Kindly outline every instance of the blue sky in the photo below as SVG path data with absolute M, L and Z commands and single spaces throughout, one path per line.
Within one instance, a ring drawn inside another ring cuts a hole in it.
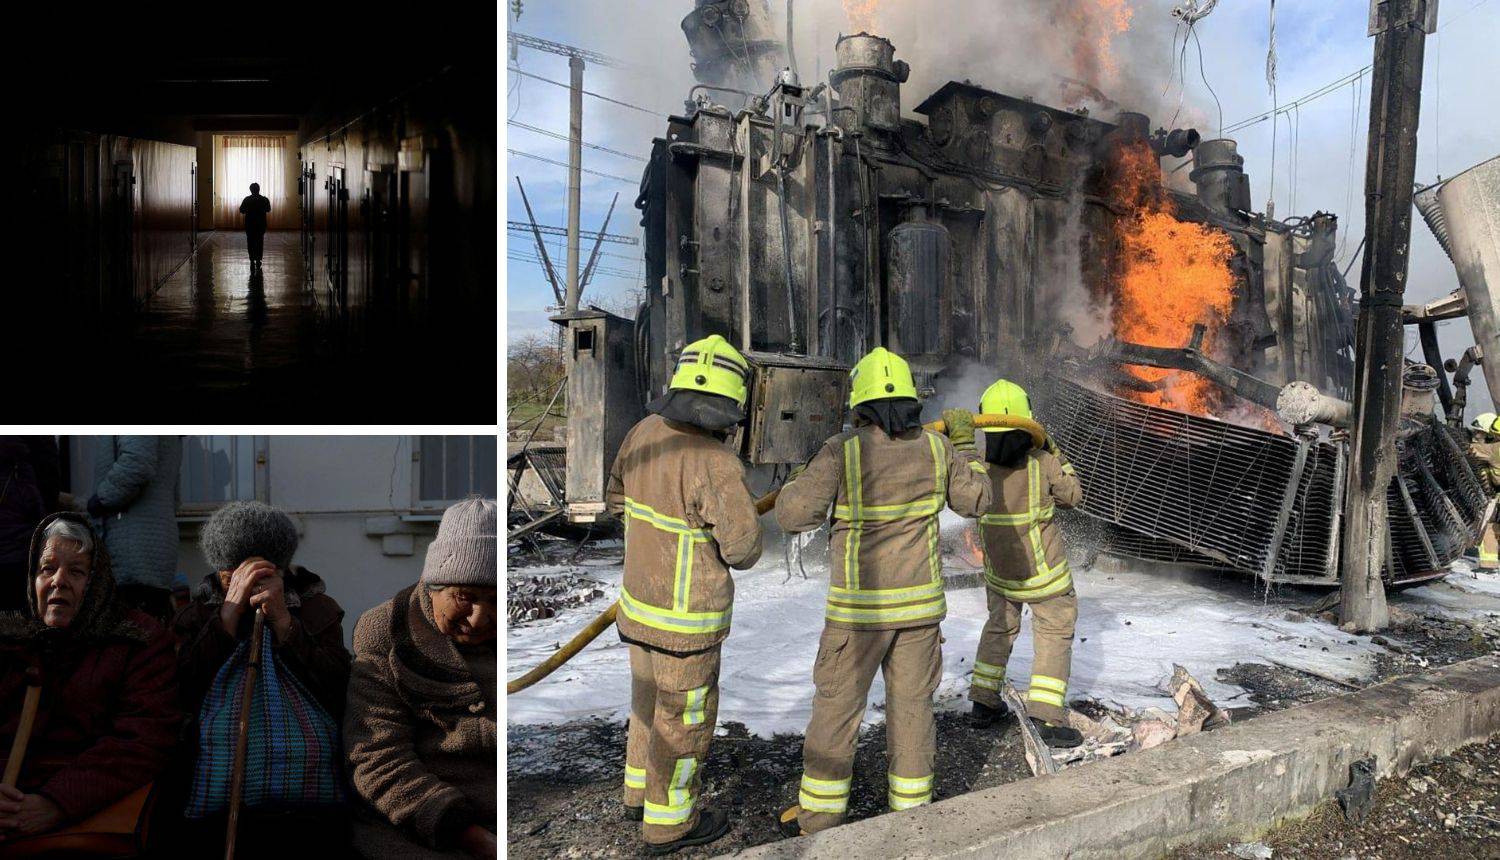
M 691 0 L 529 0 L 515 30 L 603 52 L 631 62 L 629 70 L 589 66 L 584 88 L 657 112 L 656 116 L 584 97 L 584 140 L 644 158 L 693 82 L 680 20 L 692 7 Z M 1500 151 L 1500 112 L 1496 112 L 1494 46 L 1500 43 L 1500 0 L 1441 0 L 1440 33 L 1428 39 L 1418 157 L 1419 182 L 1452 175 Z M 1038 63 L 1027 45 L 1015 46 L 1016 21 L 1047 4 L 968 0 L 885 0 L 876 27 L 914 67 L 903 93 L 905 113 L 945 79 L 966 79 L 1022 95 Z M 1278 123 L 1274 188 L 1277 216 L 1335 211 L 1349 230 L 1342 259 L 1349 260 L 1363 231 L 1362 199 L 1369 78 L 1366 74 L 1358 98 L 1346 85 Z M 1128 0 L 1134 11 L 1130 31 L 1114 43 L 1123 78 L 1113 97 L 1164 125 L 1182 99 L 1183 119 L 1208 137 L 1217 136 L 1218 109 L 1199 75 L 1197 46 L 1188 47 L 1185 92 L 1174 68 L 1172 3 L 1163 0 Z M 1368 0 L 1277 0 L 1278 101 L 1285 104 L 1370 63 L 1374 40 L 1366 35 Z M 1226 126 L 1272 107 L 1265 79 L 1269 0 L 1224 0 L 1197 26 L 1204 74 L 1218 97 Z M 629 182 L 583 174 L 583 228 L 597 229 L 614 191 L 621 196 L 608 232 L 640 237 L 639 214 L 633 207 L 642 162 L 585 148 L 584 168 L 628 178 Z M 565 224 L 566 169 L 502 153 L 510 219 L 525 220 L 513 176 L 521 175 L 540 223 Z M 568 123 L 567 91 L 561 87 L 507 73 L 501 106 L 507 118 L 565 135 Z M 837 0 L 797 0 L 798 55 L 803 74 L 830 66 L 833 40 L 848 26 Z M 545 307 L 552 297 L 538 264 L 506 259 L 508 335 L 547 330 Z M 1408 302 L 1431 300 L 1458 287 L 1453 269 L 1419 219 L 1414 219 Z M 584 300 L 617 301 L 639 281 L 639 248 L 607 243 L 602 267 Z M 1229 135 L 1238 139 L 1257 208 L 1263 208 L 1271 188 L 1272 123 L 1262 122 Z M 566 163 L 566 142 L 508 125 L 504 137 L 509 148 Z M 516 58 L 524 71 L 565 83 L 569 74 L 566 58 L 521 47 Z M 1473 339 L 1461 320 L 1442 330 L 1445 354 L 1455 355 Z M 508 256 L 535 256 L 530 235 L 508 234 Z M 548 248 L 559 268 L 564 254 L 560 240 Z M 783 3 L 771 3 L 778 27 Z

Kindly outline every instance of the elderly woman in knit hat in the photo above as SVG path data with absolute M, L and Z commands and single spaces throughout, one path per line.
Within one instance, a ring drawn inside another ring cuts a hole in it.
M 495 501 L 470 499 L 445 510 L 436 538 L 428 549 L 420 581 L 360 617 L 354 632 L 355 659 L 344 725 L 344 742 L 353 786 L 365 808 L 354 819 L 354 847 L 366 858 L 496 857 L 497 787 L 497 522 Z
M 198 544 L 211 569 L 194 590 L 189 604 L 177 613 L 173 626 L 182 643 L 178 657 L 180 691 L 189 722 L 183 736 L 191 740 L 189 754 L 177 763 L 179 769 L 175 790 L 186 794 L 190 775 L 201 771 L 198 744 L 200 721 L 219 672 L 234 655 L 240 643 L 251 638 L 256 609 L 264 613 L 264 637 L 271 642 L 275 659 L 300 683 L 336 726 L 342 717 L 352 657 L 343 643 L 341 606 L 325 592 L 323 580 L 307 568 L 291 563 L 299 542 L 296 525 L 283 511 L 262 502 L 232 502 L 218 509 L 201 528 Z M 284 856 L 289 846 L 298 846 L 291 853 L 337 850 L 343 846 L 343 829 L 327 808 L 293 808 L 299 797 L 287 797 L 281 808 L 242 809 L 239 825 L 239 857 Z M 223 838 L 224 814 L 179 822 L 180 838 L 188 844 L 177 852 L 185 855 Z
M 240 641 L 249 638 L 256 609 L 264 610 L 267 635 L 272 636 L 275 652 L 332 716 L 341 717 L 352 658 L 343 643 L 341 606 L 325 592 L 323 580 L 307 568 L 290 564 L 299 541 L 296 526 L 284 512 L 263 502 L 232 502 L 218 509 L 200 530 L 199 545 L 212 570 L 195 589 L 191 603 L 178 613 L 173 626 L 183 643 L 179 656 L 179 683 L 189 714 L 196 714 L 211 683 Z

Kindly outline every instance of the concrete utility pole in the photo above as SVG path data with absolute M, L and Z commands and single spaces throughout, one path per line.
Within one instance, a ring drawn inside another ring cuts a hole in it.
M 507 34 L 513 60 L 518 47 L 524 47 L 568 57 L 571 72 L 570 109 L 568 207 L 564 310 L 567 314 L 576 312 L 580 301 L 579 265 L 580 261 L 579 228 L 581 201 L 582 116 L 583 74 L 585 60 L 608 67 L 627 67 L 623 61 L 601 53 L 511 31 Z M 520 13 L 517 2 L 516 12 L 518 18 Z
M 580 260 L 580 245 L 579 241 L 581 194 L 582 122 L 582 104 L 584 60 L 577 55 L 568 57 L 571 74 L 569 164 L 567 229 L 566 282 L 565 310 L 569 313 L 577 312 L 580 296 L 579 266 Z
M 1356 338 L 1355 423 L 1352 435 L 1341 552 L 1341 623 L 1364 633 L 1387 628 L 1389 619 L 1381 571 L 1390 555 L 1389 517 L 1385 495 L 1397 468 L 1396 438 L 1400 416 L 1404 333 L 1401 309 L 1407 273 L 1425 34 L 1435 29 L 1437 0 L 1371 0 L 1369 34 L 1375 37 L 1366 180 L 1366 242 L 1361 275 L 1361 296 Z

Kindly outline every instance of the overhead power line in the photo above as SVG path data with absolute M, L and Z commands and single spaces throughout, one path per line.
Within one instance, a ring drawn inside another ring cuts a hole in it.
M 665 113 L 615 99 L 587 90 L 581 90 L 582 94 L 607 102 L 654 116 L 660 118 L 670 118 Z M 567 89 L 571 88 L 569 84 L 546 78 L 511 66 L 507 69 L 513 73 L 517 74 Z
M 634 237 L 614 234 L 603 233 L 604 241 L 634 246 L 639 245 L 639 239 Z M 536 225 L 537 230 L 546 235 L 567 236 L 567 228 L 546 225 Z M 521 221 L 509 220 L 508 225 L 508 231 L 528 233 L 532 231 L 532 225 Z M 580 238 L 594 239 L 601 235 L 595 231 L 579 230 Z
M 1281 104 L 1269 111 L 1252 116 L 1224 128 L 1222 133 L 1226 134 L 1270 119 L 1273 114 L 1287 113 L 1318 99 L 1342 87 L 1360 80 L 1374 67 L 1371 63 L 1360 68 L 1314 90 L 1292 102 Z M 1438 30 L 1443 29 L 1491 0 L 1478 0 L 1474 3 L 1440 24 Z
M 618 278 L 638 283 L 642 278 L 637 274 L 607 267 L 596 267 L 594 275 Z M 542 261 L 534 255 L 510 253 L 506 256 L 509 261 L 527 263 L 542 266 Z
M 512 155 L 528 158 L 566 168 L 570 166 L 567 162 L 559 161 L 508 147 L 507 152 Z M 640 180 L 602 172 L 580 167 L 581 172 L 592 174 L 600 177 L 617 181 L 633 186 L 639 186 Z
M 1291 102 L 1284 103 L 1273 109 L 1224 127 L 1225 134 L 1271 119 L 1272 114 L 1287 113 L 1355 81 L 1371 70 L 1372 65 L 1366 65 L 1361 68 L 1319 88 Z
M 602 256 L 633 262 L 640 262 L 640 255 L 633 255 L 610 252 L 600 250 L 601 257 Z M 549 248 L 566 250 L 566 241 L 548 240 L 545 243 Z
M 534 126 L 515 120 L 508 120 L 508 125 L 513 126 L 565 142 L 570 140 L 568 135 Z M 581 142 L 581 146 L 641 162 L 648 161 L 645 157 L 586 142 Z

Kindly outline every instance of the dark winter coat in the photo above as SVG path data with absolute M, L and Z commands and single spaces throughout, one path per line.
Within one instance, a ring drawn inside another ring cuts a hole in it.
M 24 696 L 26 667 L 35 660 L 43 674 L 43 690 L 19 785 L 24 792 L 41 794 L 59 805 L 70 824 L 84 818 L 157 778 L 166 767 L 182 718 L 178 706 L 172 636 L 147 615 L 114 603 L 114 582 L 107 550 L 96 539 L 88 585 L 77 614 L 68 628 L 48 628 L 42 623 L 28 577 L 27 612 L 0 614 L 0 756 L 8 752 L 18 726 Z M 35 572 L 42 549 L 41 530 L 54 519 L 67 517 L 88 526 L 81 514 L 62 513 L 47 517 L 36 529 L 28 554 L 28 569 Z
M 352 659 L 343 643 L 341 607 L 325 591 L 322 579 L 307 569 L 295 565 L 284 577 L 284 595 L 292 620 L 290 636 L 286 641 L 273 644 L 283 664 L 292 671 L 336 721 L 342 715 Z M 240 640 L 249 638 L 255 614 L 247 608 L 242 614 L 239 638 L 229 636 L 218 619 L 225 593 L 216 573 L 205 576 L 193 594 L 192 602 L 177 613 L 172 627 L 183 643 L 179 655 L 179 674 L 183 705 L 194 722 L 210 686 L 225 662 L 232 656 Z
M 467 856 L 453 848 L 457 835 L 471 823 L 494 830 L 497 820 L 497 712 L 494 646 L 467 660 L 431 621 L 431 604 L 424 588 L 412 586 L 361 616 L 354 631 L 355 660 L 344 724 L 344 744 L 353 786 L 365 805 L 354 821 L 354 846 L 363 857 L 430 858 Z
M 179 467 L 182 455 L 181 439 L 176 436 L 99 436 L 95 450 L 95 496 L 104 512 L 103 525 L 104 538 L 114 562 L 118 583 L 169 589 L 176 571 L 179 539 L 176 517 Z
M 55 440 L 50 436 L 0 436 L 0 564 L 22 564 L 26 558 L 30 540 L 37 525 L 45 515 L 56 508 L 59 489 L 59 457 Z

